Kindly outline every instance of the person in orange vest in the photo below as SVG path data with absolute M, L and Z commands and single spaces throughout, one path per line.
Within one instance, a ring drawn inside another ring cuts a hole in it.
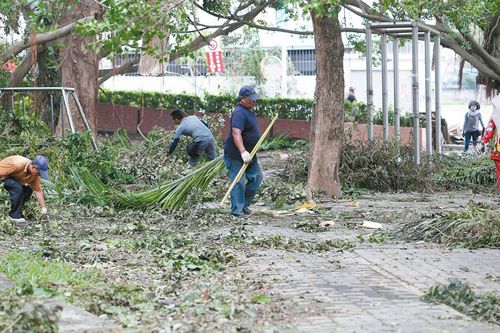
M 47 215 L 47 210 L 41 184 L 41 178 L 48 179 L 48 161 L 43 155 L 37 155 L 33 161 L 22 156 L 14 155 L 16 156 L 10 156 L 0 161 L 0 181 L 2 181 L 5 189 L 9 192 L 11 207 L 9 214 L 10 219 L 16 222 L 26 222 L 23 213 L 24 204 L 30 199 L 32 193 L 34 192 L 41 209 L 42 214 Z
M 484 136 L 482 138 L 481 143 L 478 147 L 479 150 L 483 150 L 485 144 L 489 142 L 493 138 L 495 138 L 491 152 L 490 158 L 494 161 L 496 167 L 496 171 L 497 183 L 498 190 L 500 193 L 500 82 L 496 82 L 496 96 L 492 98 L 493 112 L 491 117 L 486 128 Z

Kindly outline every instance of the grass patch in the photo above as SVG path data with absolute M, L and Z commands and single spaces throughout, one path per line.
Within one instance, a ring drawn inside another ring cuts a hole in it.
M 491 248 L 500 247 L 500 211 L 494 211 L 492 207 L 471 201 L 463 210 L 456 212 L 444 212 L 432 215 L 420 221 L 412 221 L 401 224 L 396 230 L 396 234 L 401 236 L 405 240 L 434 242 L 446 245 L 463 246 L 470 248 Z
M 500 324 L 500 297 L 492 293 L 488 293 L 479 295 L 475 293 L 469 285 L 464 283 L 457 279 L 450 279 L 450 283 L 447 285 L 437 285 L 433 287 L 423 296 L 423 300 L 439 304 L 445 304 L 455 309 L 460 312 L 469 316 L 478 321 L 485 321 L 496 324 Z
M 57 261 L 50 261 L 43 258 L 41 254 L 35 253 L 17 251 L 13 251 L 0 260 L 0 272 L 5 274 L 11 280 L 15 283 L 14 287 L 9 292 L 15 295 L 32 295 L 40 297 L 57 295 L 64 293 L 66 297 L 74 290 L 89 287 L 95 282 L 97 275 L 96 271 L 75 271 L 69 264 Z

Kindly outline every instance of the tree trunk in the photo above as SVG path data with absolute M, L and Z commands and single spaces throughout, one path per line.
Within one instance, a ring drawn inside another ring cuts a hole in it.
M 94 135 L 96 134 L 97 126 L 97 120 L 96 105 L 98 86 L 97 87 L 99 58 L 97 53 L 89 47 L 89 44 L 95 41 L 95 37 L 83 37 L 73 33 L 64 38 L 64 48 L 60 50 L 61 68 L 61 84 L 63 87 L 74 88 Z M 84 17 L 100 13 L 100 7 L 98 2 L 77 1 L 73 1 L 73 5 L 63 19 L 64 22 L 72 22 Z M 72 98 L 68 95 L 68 100 L 70 107 L 75 130 L 80 131 L 85 130 L 84 123 Z M 62 112 L 59 118 L 57 129 L 58 136 L 61 134 L 61 121 L 63 121 L 65 130 L 69 128 L 69 124 L 66 112 Z
M 311 13 L 314 31 L 316 54 L 316 82 L 314 104 L 311 126 L 310 143 L 310 163 L 308 179 L 308 191 L 310 200 L 313 193 L 333 197 L 341 197 L 341 186 L 339 176 L 339 170 L 341 159 L 344 118 L 344 79 L 343 64 L 344 48 L 341 37 L 341 29 L 337 15 L 331 16 L 319 16 L 315 12 Z

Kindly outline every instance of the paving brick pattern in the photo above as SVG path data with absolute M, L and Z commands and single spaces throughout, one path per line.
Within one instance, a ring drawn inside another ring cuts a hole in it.
M 279 235 L 293 239 L 311 242 L 319 242 L 331 239 L 349 240 L 355 245 L 353 249 L 310 254 L 273 249 L 254 252 L 248 257 L 242 258 L 244 272 L 254 278 L 268 282 L 269 292 L 273 299 L 291 301 L 298 308 L 291 312 L 287 320 L 275 324 L 284 332 L 500 332 L 500 327 L 487 323 L 475 321 L 448 306 L 423 302 L 421 298 L 429 288 L 439 283 L 448 283 L 449 278 L 458 278 L 470 284 L 476 292 L 500 292 L 500 249 L 469 250 L 465 249 L 452 249 L 420 243 L 407 243 L 388 241 L 381 244 L 360 243 L 355 236 L 369 234 L 374 231 L 355 227 L 365 220 L 379 222 L 389 229 L 395 226 L 393 222 L 404 219 L 418 212 L 454 211 L 462 208 L 470 199 L 493 204 L 499 199 L 485 196 L 477 197 L 469 193 L 457 193 L 452 196 L 448 194 L 435 194 L 424 197 L 417 194 L 392 194 L 375 195 L 355 201 L 342 200 L 325 203 L 320 215 L 282 217 L 271 219 L 265 222 L 257 218 L 248 222 L 247 228 L 254 237 L 263 238 Z M 336 216 L 345 223 L 338 223 L 328 232 L 305 232 L 295 228 L 297 222 L 329 219 Z
M 243 268 L 247 274 L 270 281 L 271 291 L 283 299 L 292 300 L 302 310 L 299 315 L 280 325 L 298 332 L 498 332 L 499 328 L 489 324 L 474 321 L 445 305 L 437 305 L 424 302 L 419 299 L 427 289 L 438 282 L 444 282 L 459 270 L 460 277 L 476 286 L 497 290 L 499 285 L 485 278 L 487 272 L 498 271 L 498 254 L 491 251 L 476 251 L 468 253 L 464 251 L 449 252 L 433 250 L 435 256 L 440 255 L 440 267 L 436 266 L 434 260 L 420 255 L 419 251 L 409 254 L 396 249 L 372 250 L 359 249 L 351 252 L 329 253 L 322 257 L 316 255 L 301 253 L 293 253 L 277 250 L 260 251 L 257 256 L 248 258 Z M 469 271 L 460 270 L 464 257 L 474 268 Z M 415 260 L 406 261 L 406 254 Z M 478 257 L 484 260 L 475 261 Z

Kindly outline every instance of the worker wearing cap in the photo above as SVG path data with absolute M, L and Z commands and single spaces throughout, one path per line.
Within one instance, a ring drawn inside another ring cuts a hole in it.
M 48 179 L 48 160 L 43 156 L 37 155 L 34 160 L 30 160 L 24 157 L 16 155 L 8 157 L 0 161 L 0 179 L 3 183 L 5 189 L 10 193 L 11 208 L 9 212 L 9 217 L 16 222 L 25 222 L 22 212 L 25 204 L 29 199 L 33 191 L 41 208 L 42 214 L 47 214 L 47 210 L 44 197 L 41 186 L 41 182 L 40 178 Z
M 228 137 L 224 145 L 224 161 L 229 173 L 229 177 L 232 182 L 236 177 L 244 163 L 248 165 L 245 173 L 240 180 L 235 186 L 231 193 L 231 212 L 234 217 L 243 217 L 251 215 L 250 206 L 263 179 L 263 175 L 258 162 L 257 156 L 251 157 L 250 153 L 256 145 L 260 137 L 260 133 L 256 116 L 252 110 L 255 106 L 259 96 L 251 86 L 243 86 L 239 92 L 240 101 L 233 111 L 231 117 L 230 129 Z

